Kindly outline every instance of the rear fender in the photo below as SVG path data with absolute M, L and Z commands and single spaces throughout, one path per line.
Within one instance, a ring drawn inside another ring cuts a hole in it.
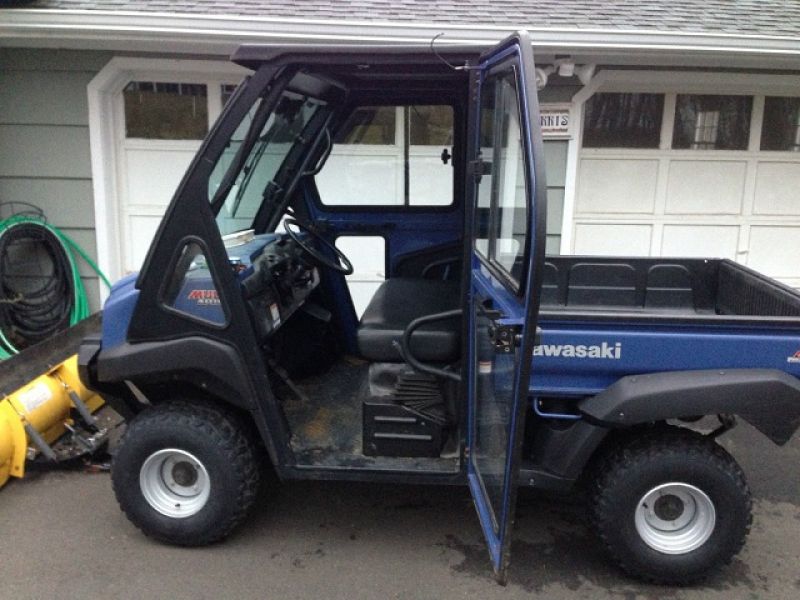
M 769 369 L 735 369 L 731 370 L 707 370 L 660 373 L 624 377 L 604 391 L 579 403 L 579 410 L 590 422 L 607 427 L 621 428 L 649 422 L 686 417 L 717 414 L 735 414 L 751 424 L 779 446 L 785 444 L 800 426 L 800 381 L 782 371 Z

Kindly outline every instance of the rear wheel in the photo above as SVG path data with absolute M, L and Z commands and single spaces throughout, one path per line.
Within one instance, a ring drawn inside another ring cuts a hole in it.
M 712 440 L 689 431 L 676 430 L 658 432 L 619 446 L 601 461 L 591 489 L 591 521 L 610 554 L 623 569 L 635 577 L 654 582 L 680 585 L 699 581 L 713 569 L 729 562 L 742 547 L 751 524 L 751 497 L 741 469 L 731 456 Z
M 254 504 L 260 483 L 261 472 L 256 444 L 236 415 L 220 407 L 204 403 L 176 401 L 158 405 L 138 415 L 129 425 L 112 464 L 112 480 L 117 500 L 128 518 L 147 535 L 168 543 L 191 546 L 208 544 L 224 538 L 243 520 Z

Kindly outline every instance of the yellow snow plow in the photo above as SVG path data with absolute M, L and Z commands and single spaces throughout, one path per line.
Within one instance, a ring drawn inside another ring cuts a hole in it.
M 54 339 L 44 342 L 0 363 L 0 390 L 3 394 L 0 400 L 0 488 L 12 477 L 23 477 L 28 461 L 55 464 L 62 463 L 95 453 L 104 447 L 116 420 L 113 415 L 97 413 L 104 403 L 101 397 L 83 386 L 78 375 L 76 345 L 87 331 L 97 326 L 98 318 L 77 326 Z

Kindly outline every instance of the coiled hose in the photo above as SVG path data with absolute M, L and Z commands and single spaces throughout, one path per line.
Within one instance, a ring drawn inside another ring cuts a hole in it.
M 15 215 L 0 222 L 0 359 L 5 359 L 18 352 L 18 347 L 28 346 L 48 338 L 89 316 L 89 304 L 79 271 L 77 258 L 84 260 L 109 288 L 110 282 L 86 253 L 73 239 L 56 227 L 46 222 L 43 216 Z M 41 271 L 42 257 L 43 252 L 52 265 L 52 272 L 36 272 L 30 267 L 36 263 Z

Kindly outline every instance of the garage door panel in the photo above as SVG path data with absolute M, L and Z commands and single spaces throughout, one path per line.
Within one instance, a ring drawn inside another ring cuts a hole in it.
M 584 158 L 581 162 L 576 208 L 578 213 L 650 214 L 654 211 L 659 165 L 657 160 L 621 159 L 604 159 Z
M 800 256 L 800 227 L 778 226 L 752 226 L 750 233 L 750 244 L 747 265 L 756 270 L 774 277 L 789 278 L 798 276 L 798 256 Z
M 753 213 L 760 215 L 800 215 L 800 162 L 760 162 L 757 167 L 756 184 L 756 194 Z
M 660 255 L 665 256 L 676 257 L 721 258 L 736 259 L 739 236 L 739 226 L 685 225 L 665 225 L 663 229 L 661 250 Z
M 639 256 L 649 256 L 653 229 L 651 225 L 641 224 L 629 225 L 621 224 L 577 223 L 575 230 L 575 253 L 582 255 Z
M 127 220 L 128 228 L 127 237 L 129 246 L 123 268 L 126 273 L 139 270 L 144 260 L 149 249 L 150 244 L 161 221 L 162 217 L 153 215 L 130 215 Z
M 124 171 L 126 175 L 126 197 L 128 205 L 148 205 L 166 208 L 190 163 L 199 147 L 199 143 L 188 142 L 189 147 L 169 149 L 123 148 Z
M 666 214 L 737 214 L 741 213 L 747 169 L 747 163 L 743 161 L 700 161 L 674 160 L 670 162 L 669 169 L 666 205 Z

